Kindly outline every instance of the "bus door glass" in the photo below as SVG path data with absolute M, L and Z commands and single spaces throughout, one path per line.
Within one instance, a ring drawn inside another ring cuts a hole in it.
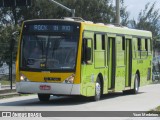
M 108 51 L 109 49 L 108 54 L 108 60 L 109 58 L 108 63 L 108 70 L 109 68 L 108 73 L 108 75 L 109 79 L 108 77 L 109 82 L 108 83 L 108 87 L 109 89 L 113 89 L 115 86 L 115 79 L 116 65 L 116 51 L 115 46 L 116 48 L 115 39 L 114 37 L 109 37 L 108 40 L 109 40 L 108 45 L 109 43 L 108 48 L 109 46 Z
M 126 74 L 125 78 L 126 82 L 125 86 L 127 87 L 131 86 L 131 82 L 132 72 L 132 39 L 127 39 L 126 37 L 126 41 L 125 39 L 126 43 L 125 48 L 126 46 L 125 50 L 125 54 L 126 58 L 125 56 L 126 61 L 125 59 L 126 71 L 126 73 L 125 76 Z

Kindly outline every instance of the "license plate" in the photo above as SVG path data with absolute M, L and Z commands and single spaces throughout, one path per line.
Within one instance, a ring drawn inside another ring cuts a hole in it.
M 51 88 L 51 86 L 47 85 L 41 85 L 39 86 L 40 90 L 50 90 Z

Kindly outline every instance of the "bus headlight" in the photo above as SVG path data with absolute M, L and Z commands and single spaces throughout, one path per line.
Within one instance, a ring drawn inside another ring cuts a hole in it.
M 75 75 L 73 74 L 65 80 L 65 83 L 71 83 L 72 84 L 74 80 Z
M 28 77 L 26 77 L 22 74 L 20 74 L 20 80 L 23 81 L 27 81 L 25 82 L 30 81 L 26 78 Z

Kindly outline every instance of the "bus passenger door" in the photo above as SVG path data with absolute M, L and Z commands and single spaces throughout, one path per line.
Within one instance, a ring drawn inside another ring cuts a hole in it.
M 125 63 L 126 67 L 126 71 L 125 74 L 126 72 L 125 77 L 125 87 L 130 87 L 131 85 L 132 70 L 132 40 L 130 39 L 126 39 L 126 43 L 125 48 L 126 46 L 125 53 L 125 60 L 126 58 Z
M 116 73 L 115 75 L 116 69 L 116 57 L 115 52 L 116 54 L 115 46 L 116 46 L 115 42 L 115 38 L 113 37 L 109 37 L 108 40 L 108 89 L 114 89 L 115 87 L 115 77 Z
M 116 74 L 115 87 L 115 91 L 120 91 L 124 90 L 125 86 L 125 70 L 126 72 L 125 63 L 125 37 L 121 36 L 116 36 Z

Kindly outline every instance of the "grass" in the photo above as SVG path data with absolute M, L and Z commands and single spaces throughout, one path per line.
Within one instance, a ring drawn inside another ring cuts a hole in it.
M 0 80 L 1 85 L 10 85 L 10 81 L 6 80 Z M 13 81 L 12 84 L 15 84 L 15 81 Z
M 8 95 L 0 96 L 0 99 L 10 98 L 23 96 L 35 95 L 33 94 L 15 94 L 13 95 Z
M 160 80 L 156 80 L 151 83 L 153 84 L 160 84 Z
M 151 110 L 145 113 L 148 113 L 153 114 L 151 113 L 155 114 L 159 114 L 160 116 L 160 106 L 156 107 L 156 108 Z
M 160 111 L 160 106 L 158 106 L 158 107 L 153 110 L 155 111 Z
M 0 99 L 11 98 L 19 96 L 22 96 L 19 94 L 15 94 L 17 95 L 8 95 L 0 96 Z
M 2 85 L 10 85 L 10 83 L 9 76 L 5 75 L 6 76 L 2 76 L 0 79 L 1 86 Z M 13 84 L 17 83 L 15 81 L 15 75 L 13 75 L 12 80 L 13 80 L 12 84 Z

